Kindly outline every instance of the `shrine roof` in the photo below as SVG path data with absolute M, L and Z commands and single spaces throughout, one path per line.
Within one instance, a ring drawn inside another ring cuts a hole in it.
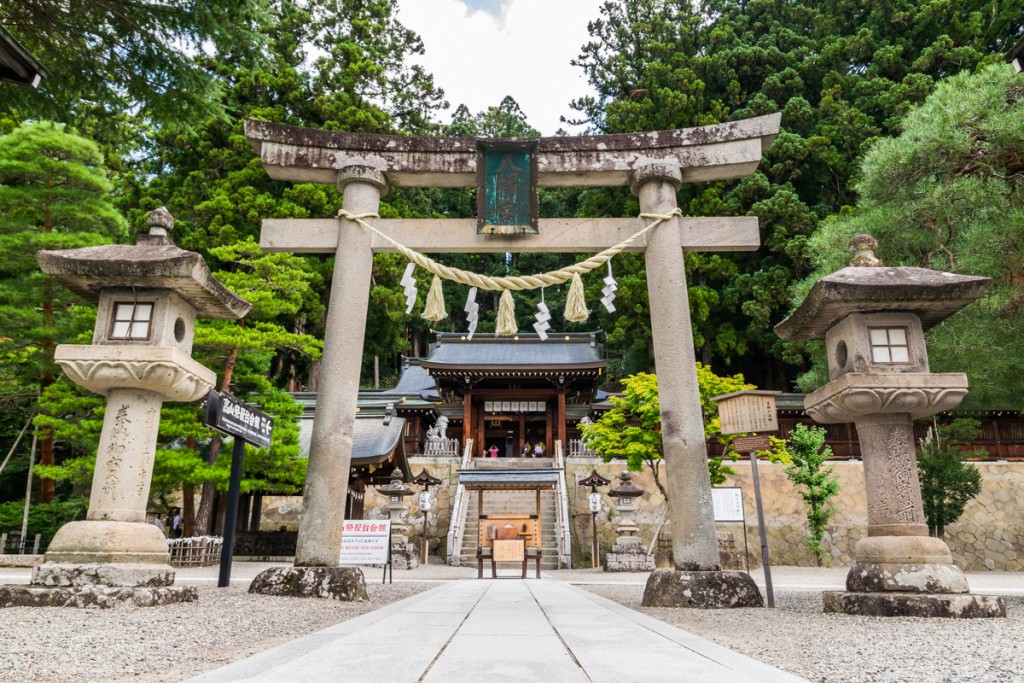
M 42 78 L 50 76 L 50 72 L 4 28 L 0 26 L 0 81 L 6 81 L 34 88 L 37 87 Z
M 500 490 L 505 489 L 542 489 L 553 488 L 557 485 L 559 473 L 563 470 L 556 468 L 538 468 L 534 469 L 510 469 L 506 470 L 494 469 L 458 469 L 459 479 L 459 484 L 465 485 L 467 489 Z
M 988 277 L 970 276 L 915 267 L 875 267 L 849 266 L 820 279 L 793 313 L 774 327 L 777 336 L 787 340 L 823 339 L 827 331 L 838 322 L 853 313 L 910 312 L 918 315 L 925 330 L 941 322 L 971 302 L 984 296 L 992 281 Z
M 596 372 L 606 367 L 608 362 L 603 356 L 603 348 L 591 333 L 551 334 L 547 340 L 541 340 L 537 334 L 520 334 L 511 336 L 499 336 L 491 334 L 475 334 L 471 341 L 465 334 L 439 333 L 435 344 L 431 345 L 429 356 L 424 359 L 413 359 L 412 363 L 428 369 L 434 374 L 446 371 L 485 371 L 508 372 L 517 370 L 528 371 L 534 374 L 545 372 L 590 370 Z
M 383 410 L 376 414 L 370 414 L 362 410 L 356 417 L 353 438 L 351 467 L 377 465 L 392 460 L 407 473 L 406 480 L 411 479 L 411 474 L 408 469 L 402 436 L 406 421 L 405 418 L 392 417 L 389 424 L 384 424 Z M 303 413 L 299 423 L 299 456 L 308 458 L 312 434 L 313 418 L 312 410 Z

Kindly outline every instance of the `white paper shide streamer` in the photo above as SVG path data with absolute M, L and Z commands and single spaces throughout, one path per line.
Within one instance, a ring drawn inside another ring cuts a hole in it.
M 415 280 L 412 276 L 415 268 L 415 263 L 409 263 L 401 280 L 400 283 L 403 286 L 407 305 L 406 314 L 411 314 L 417 298 L 417 289 Z
M 535 316 L 536 322 L 533 327 L 542 341 L 548 339 L 547 330 L 551 328 L 549 322 L 552 316 L 543 298 L 543 289 L 542 291 L 542 300 L 537 304 L 538 312 Z
M 603 295 L 601 302 L 609 313 L 614 312 L 616 309 L 613 303 L 618 285 L 612 274 L 611 261 L 609 260 L 607 264 L 608 268 L 608 275 L 604 279 L 605 286 L 602 290 Z
M 466 314 L 468 333 L 467 339 L 471 340 L 475 332 L 478 321 L 478 314 L 479 306 L 475 300 L 477 292 L 477 287 L 471 287 L 468 293 L 467 300 L 464 310 Z

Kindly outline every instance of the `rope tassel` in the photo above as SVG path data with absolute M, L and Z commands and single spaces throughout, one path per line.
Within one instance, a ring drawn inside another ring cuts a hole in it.
M 515 317 L 513 296 L 510 290 L 506 289 L 502 294 L 500 300 L 495 332 L 497 335 L 506 336 L 515 334 L 518 330 Z
M 436 322 L 444 319 L 447 315 L 443 295 L 441 279 L 435 274 L 430 288 L 422 317 L 429 321 Z
M 586 307 L 583 284 L 579 274 L 574 272 L 567 297 L 564 315 L 565 320 L 572 322 L 578 323 L 586 321 L 589 317 L 590 312 Z

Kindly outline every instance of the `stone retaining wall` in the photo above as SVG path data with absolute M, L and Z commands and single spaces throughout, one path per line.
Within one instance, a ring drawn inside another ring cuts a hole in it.
M 1024 463 L 986 462 L 975 464 L 982 473 L 982 493 L 968 505 L 960 521 L 946 529 L 945 541 L 950 545 L 954 561 L 965 570 L 1024 570 Z M 802 500 L 780 466 L 760 460 L 759 469 L 772 564 L 812 566 L 816 563 L 806 543 L 807 523 Z M 625 463 L 603 463 L 597 458 L 573 458 L 568 461 L 566 475 L 572 531 L 574 566 L 591 566 L 591 514 L 586 497 L 590 489 L 575 485 L 595 470 L 613 483 L 600 489 L 604 505 L 597 518 L 600 557 L 615 543 L 617 518 L 614 499 L 608 495 Z M 854 543 L 866 534 L 866 497 L 862 462 L 839 461 L 831 463 L 840 478 L 840 492 L 834 500 L 837 510 L 824 539 L 827 565 L 833 566 L 850 565 Z M 446 457 L 410 457 L 414 475 L 424 468 L 444 483 L 431 489 L 436 501 L 428 522 L 431 556 L 443 556 L 455 489 L 449 484 L 455 479 L 460 460 Z M 633 483 L 645 491 L 635 502 L 639 508 L 635 515 L 643 545 L 658 550 L 651 542 L 663 519 L 664 501 L 649 471 L 632 473 Z M 752 567 L 760 564 L 760 546 L 749 461 L 730 463 L 737 473 L 724 486 L 739 486 L 743 491 L 748 549 L 747 557 Z M 296 527 L 301 498 L 265 498 L 262 529 L 275 530 L 281 525 Z M 386 499 L 370 488 L 364 502 L 367 519 L 386 516 Z M 407 502 L 411 538 L 416 538 L 423 522 L 415 494 Z M 743 524 L 717 524 L 720 535 L 732 534 L 738 554 L 743 552 Z M 663 540 L 669 536 L 667 520 L 660 533 Z

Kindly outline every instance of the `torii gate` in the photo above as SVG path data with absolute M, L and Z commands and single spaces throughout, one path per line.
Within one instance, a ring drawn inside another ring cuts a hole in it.
M 760 246 L 757 217 L 701 218 L 672 217 L 626 249 L 645 253 L 668 489 L 672 498 L 669 510 L 677 575 L 725 575 L 720 570 L 689 310 L 683 251 L 752 251 Z M 373 253 L 396 251 L 393 246 L 349 218 L 329 219 L 268 219 L 263 222 L 260 245 L 267 251 L 336 254 L 321 366 L 321 385 L 313 428 L 295 567 L 338 567 L 344 509 L 338 502 L 346 497 Z M 780 113 L 728 123 L 669 131 L 575 137 L 548 137 L 535 141 L 538 185 L 551 187 L 630 186 L 639 199 L 642 214 L 667 214 L 677 209 L 676 192 L 682 183 L 734 179 L 751 175 L 778 132 Z M 344 209 L 352 215 L 377 215 L 380 199 L 390 187 L 472 187 L 477 185 L 477 141 L 472 139 L 411 137 L 322 131 L 246 120 L 245 133 L 272 179 L 334 184 L 343 192 Z M 541 219 L 538 234 L 478 234 L 477 219 L 365 219 L 378 230 L 417 252 L 599 252 L 641 230 L 647 221 L 640 219 Z M 721 600 L 713 597 L 696 606 L 720 606 Z M 702 592 L 722 593 L 716 583 Z

